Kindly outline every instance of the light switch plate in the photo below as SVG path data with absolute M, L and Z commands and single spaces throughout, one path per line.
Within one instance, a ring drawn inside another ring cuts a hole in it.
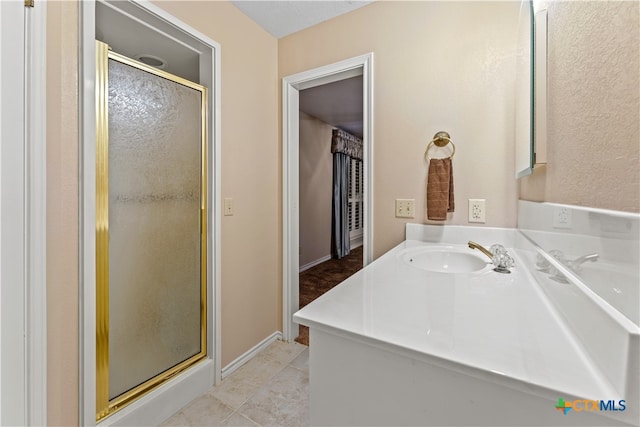
M 227 216 L 231 216 L 234 214 L 233 203 L 233 199 L 231 198 L 224 198 L 224 215 Z
M 415 199 L 396 199 L 395 202 L 396 212 L 395 216 L 399 218 L 415 218 Z

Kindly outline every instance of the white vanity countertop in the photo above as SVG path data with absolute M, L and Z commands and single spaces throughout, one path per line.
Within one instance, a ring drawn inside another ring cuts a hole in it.
M 475 273 L 440 273 L 423 270 L 410 265 L 401 259 L 402 254 L 411 249 L 429 246 L 452 246 L 458 250 L 467 246 L 406 240 L 371 264 L 296 313 L 293 320 L 303 325 L 370 341 L 376 345 L 386 346 L 391 350 L 408 352 L 413 357 L 420 357 L 499 382 L 507 382 L 510 386 L 534 391 L 528 385 L 534 385 L 552 398 L 573 396 L 591 399 L 612 399 L 617 393 L 596 368 L 537 287 L 528 271 L 517 267 L 523 265 L 516 252 L 508 250 L 517 263 L 511 274 L 499 274 L 487 268 Z

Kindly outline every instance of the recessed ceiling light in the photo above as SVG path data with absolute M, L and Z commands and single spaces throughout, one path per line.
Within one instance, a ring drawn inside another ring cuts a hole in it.
M 168 64 L 165 60 L 159 57 L 153 55 L 147 54 L 139 54 L 134 56 L 134 58 L 143 63 L 150 66 L 163 70 L 167 68 Z

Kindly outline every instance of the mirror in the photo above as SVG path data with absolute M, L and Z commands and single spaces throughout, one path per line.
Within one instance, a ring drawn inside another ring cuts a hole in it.
M 533 63 L 533 122 L 532 165 L 541 165 L 546 164 L 547 160 L 547 18 L 547 9 L 534 10 L 533 45 L 534 46 Z
M 515 173 L 517 178 L 529 175 L 533 172 L 534 160 L 534 134 L 533 130 L 534 116 L 534 85 L 533 72 L 534 66 L 533 55 L 534 51 L 533 38 L 534 27 L 533 16 L 533 5 L 531 0 L 522 0 L 519 15 L 516 63 L 515 112 Z
M 546 10 L 548 18 L 547 97 L 547 154 L 546 165 L 536 167 L 531 175 L 519 180 L 521 200 L 556 203 L 640 213 L 640 143 L 640 54 L 640 2 L 546 2 L 535 0 L 535 10 Z M 540 103 L 536 94 L 536 110 Z M 536 113 L 536 121 L 543 115 Z M 536 146 L 539 135 L 535 134 Z
M 521 4 L 518 27 L 518 35 L 516 55 L 515 122 L 515 169 L 516 179 L 533 174 L 534 164 L 546 164 L 547 100 L 547 9 L 535 11 L 532 0 L 523 0 Z
M 546 2 L 536 0 L 535 29 L 535 152 L 539 157 L 538 136 L 547 137 L 546 165 L 536 166 L 530 175 L 520 179 L 520 202 L 518 210 L 518 226 L 527 236 L 586 286 L 636 326 L 640 323 L 638 285 L 640 276 L 640 135 L 640 2 Z M 548 74 L 544 73 L 545 89 L 539 87 L 539 64 L 548 66 Z M 539 120 L 547 115 L 537 113 L 541 103 L 548 111 L 548 119 L 541 128 Z M 559 277 L 556 273 L 547 273 L 548 279 L 557 284 Z M 542 27 L 546 36 L 543 43 L 539 39 Z

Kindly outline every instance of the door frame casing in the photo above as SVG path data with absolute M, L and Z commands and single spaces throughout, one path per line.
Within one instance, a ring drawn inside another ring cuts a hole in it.
M 0 387 L 0 424 L 47 425 L 47 349 L 46 218 L 46 2 L 37 2 L 36 7 L 26 8 L 22 1 L 0 3 L 0 42 L 2 53 L 0 60 L 0 137 L 0 183 L 2 187 L 0 203 L 0 273 L 0 327 L 0 376 L 2 380 Z
M 175 39 L 175 31 L 202 46 L 200 72 L 202 83 L 209 87 L 208 96 L 209 159 L 208 216 L 209 230 L 207 240 L 208 245 L 207 326 L 207 358 L 113 415 L 101 420 L 100 425 L 132 425 L 159 424 L 179 409 L 221 380 L 221 314 L 220 295 L 221 271 L 220 267 L 221 169 L 221 79 L 221 49 L 219 44 L 197 30 L 147 0 L 129 0 L 118 4 L 122 12 L 159 32 Z M 80 133 L 82 137 L 80 147 L 80 196 L 80 275 L 81 281 L 80 322 L 80 387 L 79 418 L 82 425 L 96 425 L 96 267 L 95 263 L 96 199 L 96 146 L 95 94 L 96 58 L 95 40 L 96 26 L 95 20 L 96 0 L 80 1 L 80 100 Z
M 299 307 L 299 146 L 299 91 L 361 75 L 363 76 L 363 199 L 364 205 L 363 250 L 363 267 L 373 261 L 373 157 L 374 149 L 373 126 L 373 65 L 374 53 L 370 52 L 359 56 L 282 78 L 282 132 L 283 218 L 282 252 L 283 260 L 283 340 L 290 341 L 296 338 L 296 326 L 292 317 Z

